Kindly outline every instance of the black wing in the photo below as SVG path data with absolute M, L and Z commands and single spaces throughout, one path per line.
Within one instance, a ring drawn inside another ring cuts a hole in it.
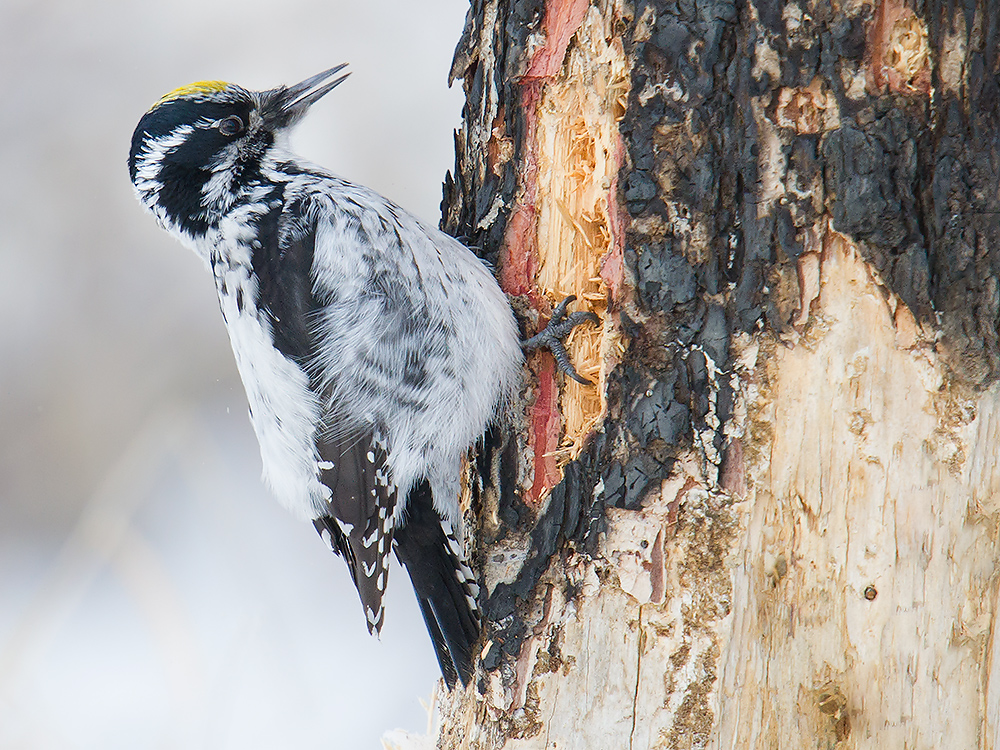
M 329 424 L 326 432 L 317 436 L 316 446 L 320 459 L 320 479 L 331 491 L 328 514 L 315 519 L 314 524 L 319 532 L 346 561 L 362 602 L 370 632 L 380 632 L 383 620 L 382 598 L 386 586 L 392 537 L 392 518 L 396 500 L 386 463 L 385 445 L 373 433 L 357 429 L 345 430 L 343 425 Z M 252 264 L 258 291 L 258 309 L 269 318 L 275 347 L 312 375 L 310 363 L 317 355 L 311 324 L 321 307 L 313 291 L 312 270 L 316 234 L 314 226 L 281 232 L 279 227 L 280 213 L 276 211 L 261 218 L 258 228 L 259 247 L 254 250 Z M 314 390 L 319 392 L 321 386 L 314 381 Z
M 387 581 L 389 555 L 393 538 L 392 526 L 396 495 L 389 479 L 384 444 L 376 438 L 360 439 L 355 436 L 335 436 L 322 437 L 318 442 L 321 459 L 321 480 L 333 492 L 329 504 L 330 514 L 314 520 L 318 532 L 329 531 L 329 544 L 346 560 L 364 609 L 369 632 L 380 632 L 383 622 L 384 607 L 382 601 Z
M 347 563 L 362 602 L 370 632 L 379 632 L 384 620 L 383 596 L 387 582 L 389 550 L 393 547 L 393 517 L 397 499 L 386 462 L 386 443 L 374 430 L 338 424 L 334 413 L 327 430 L 317 437 L 321 481 L 330 489 L 329 513 L 313 520 L 318 531 Z M 422 481 L 409 493 L 406 524 L 396 531 L 396 554 L 409 573 L 446 682 L 452 688 L 459 679 L 466 685 L 472 676 L 473 650 L 479 635 L 478 587 L 447 521 L 436 513 L 427 481 Z M 255 252 L 253 265 L 258 281 L 258 305 L 270 314 L 275 346 L 311 374 L 310 361 L 317 356 L 310 324 L 322 306 L 314 294 L 311 271 L 315 244 L 315 228 L 297 232 L 279 242 L 276 223 L 273 234 L 266 243 L 261 235 L 263 248 Z M 317 377 L 313 389 L 328 400 Z

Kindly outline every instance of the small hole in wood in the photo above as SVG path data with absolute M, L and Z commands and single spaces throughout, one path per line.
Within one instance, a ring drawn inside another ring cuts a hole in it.
M 869 601 L 875 600 L 878 595 L 877 589 L 872 585 L 868 585 L 865 589 L 863 594 L 865 599 Z

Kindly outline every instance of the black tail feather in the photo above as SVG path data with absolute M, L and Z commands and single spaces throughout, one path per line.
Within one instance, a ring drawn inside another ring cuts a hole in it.
M 442 526 L 442 520 L 434 508 L 429 486 L 424 480 L 411 491 L 408 499 L 405 525 L 394 532 L 396 555 L 409 574 L 445 680 L 450 690 L 460 680 L 464 686 L 470 681 L 473 671 L 473 650 L 479 635 L 478 611 L 475 607 L 474 583 L 466 580 L 467 565 L 457 557 L 454 542 L 449 540 Z
M 459 675 L 453 662 L 450 649 L 428 600 L 418 596 L 418 601 L 424 621 L 433 642 L 436 657 L 443 676 L 449 689 L 453 688 L 459 679 Z M 462 679 L 463 684 L 467 682 L 468 676 Z

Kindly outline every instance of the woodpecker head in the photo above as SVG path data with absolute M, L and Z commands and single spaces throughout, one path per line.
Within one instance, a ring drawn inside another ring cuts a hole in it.
M 347 78 L 347 74 L 334 77 L 345 67 L 344 63 L 294 85 L 257 93 L 222 81 L 202 81 L 178 88 L 162 97 L 142 117 L 133 135 L 129 159 L 130 177 L 139 198 L 164 228 L 192 239 L 201 236 L 241 199 L 266 197 L 254 191 L 266 193 L 260 167 L 269 149 L 282 142 L 283 133 L 302 118 L 310 106 Z

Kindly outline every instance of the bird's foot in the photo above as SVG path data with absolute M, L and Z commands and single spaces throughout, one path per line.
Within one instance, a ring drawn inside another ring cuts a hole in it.
M 602 320 L 594 313 L 589 311 L 578 311 L 567 314 L 568 305 L 576 299 L 575 295 L 569 295 L 560 302 L 553 312 L 552 316 L 543 330 L 520 344 L 525 351 L 546 348 L 550 350 L 556 362 L 558 369 L 579 383 L 586 385 L 594 385 L 591 381 L 581 376 L 571 362 L 565 346 L 565 341 L 575 327 L 589 321 L 598 326 Z

